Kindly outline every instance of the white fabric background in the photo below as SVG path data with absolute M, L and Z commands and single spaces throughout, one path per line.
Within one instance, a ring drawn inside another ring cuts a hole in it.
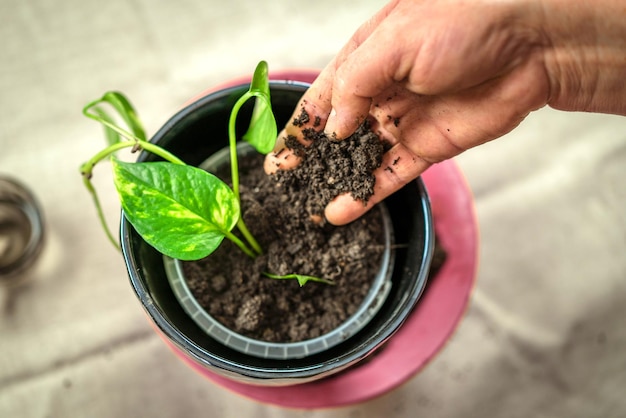
M 123 90 L 135 102 L 151 134 L 187 100 L 206 88 L 251 71 L 260 58 L 268 61 L 272 69 L 324 66 L 362 22 L 382 6 L 383 2 L 318 0 L 314 2 L 273 1 L 155 0 L 102 1 L 90 0 L 1 0 L 0 11 L 0 173 L 14 175 L 31 187 L 44 207 L 48 228 L 48 244 L 27 285 L 12 289 L 0 289 L 0 417 L 111 417 L 134 416 L 169 417 L 416 417 L 618 417 L 626 415 L 626 256 L 626 117 L 539 110 L 505 138 L 466 153 L 457 159 L 474 191 L 481 236 L 480 269 L 470 308 L 454 336 L 437 358 L 419 374 L 395 391 L 360 405 L 324 411 L 294 411 L 263 405 L 240 397 L 210 383 L 183 365 L 152 331 L 128 283 L 123 262 L 99 230 L 89 196 L 83 190 L 77 167 L 100 148 L 98 127 L 81 115 L 82 105 L 111 89 Z M 96 174 L 108 215 L 115 221 L 118 209 L 105 169 Z

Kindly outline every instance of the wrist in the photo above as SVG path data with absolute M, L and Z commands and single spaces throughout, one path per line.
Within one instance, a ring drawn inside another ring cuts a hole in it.
M 584 111 L 621 114 L 626 115 L 626 2 L 622 0 L 540 0 L 541 24 L 547 43 L 543 48 L 545 65 L 550 84 L 550 95 L 548 103 L 552 107 L 563 110 Z

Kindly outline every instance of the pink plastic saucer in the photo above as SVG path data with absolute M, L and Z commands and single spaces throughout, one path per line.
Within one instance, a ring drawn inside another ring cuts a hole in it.
M 236 382 L 211 372 L 193 362 L 172 346 L 177 355 L 198 372 L 222 387 L 254 400 L 283 407 L 305 409 L 327 408 L 350 405 L 368 400 L 388 392 L 410 379 L 439 352 L 456 328 L 464 313 L 476 278 L 478 247 L 478 231 L 471 191 L 457 165 L 450 160 L 432 166 L 422 176 L 430 197 L 437 237 L 447 254 L 446 260 L 436 276 L 431 279 L 426 290 L 411 315 L 398 331 L 379 352 L 361 364 L 339 374 L 319 381 L 292 386 L 278 387 L 258 386 Z M 271 73 L 270 79 L 312 82 L 319 72 L 305 69 Z M 217 89 L 248 82 L 250 77 L 242 77 L 215 88 Z

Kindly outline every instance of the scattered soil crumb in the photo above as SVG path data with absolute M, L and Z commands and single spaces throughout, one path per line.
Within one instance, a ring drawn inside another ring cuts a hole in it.
M 304 126 L 305 124 L 309 122 L 309 115 L 307 111 L 303 107 L 299 116 L 293 119 L 293 125 L 300 127 Z

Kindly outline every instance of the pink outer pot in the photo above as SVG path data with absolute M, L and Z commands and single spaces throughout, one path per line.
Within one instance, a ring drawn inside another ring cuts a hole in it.
M 447 259 L 437 275 L 431 279 L 416 308 L 408 319 L 380 351 L 364 362 L 332 377 L 310 383 L 291 386 L 276 387 L 258 386 L 236 382 L 208 371 L 188 358 L 164 337 L 169 346 L 182 360 L 199 373 L 222 387 L 251 399 L 270 404 L 291 408 L 308 409 L 338 407 L 365 401 L 388 392 L 410 379 L 439 352 L 455 330 L 465 311 L 476 279 L 478 250 L 478 230 L 471 191 L 457 165 L 451 160 L 432 166 L 422 176 L 431 200 L 432 209 L 437 237 L 447 253 Z M 270 73 L 271 80 L 291 80 L 312 83 L 319 73 L 315 70 L 288 70 Z M 248 82 L 251 77 L 240 77 L 201 94 Z

